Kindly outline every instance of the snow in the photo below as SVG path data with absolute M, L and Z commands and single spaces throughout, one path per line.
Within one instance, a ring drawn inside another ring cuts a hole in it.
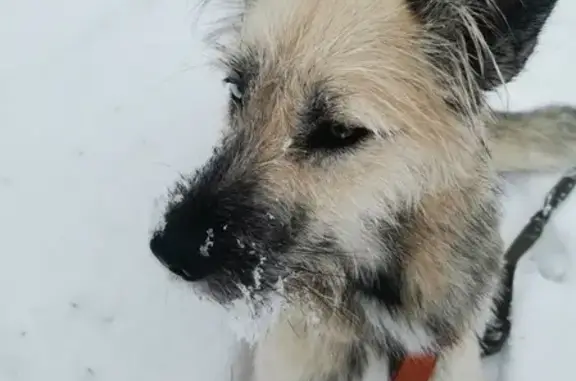
M 72 381 L 95 380 L 118 381 L 162 381 L 229 380 L 228 351 L 235 345 L 233 333 L 224 325 L 225 312 L 199 300 L 186 285 L 168 276 L 148 251 L 148 238 L 164 196 L 180 173 L 190 172 L 209 156 L 224 114 L 226 89 L 222 84 L 220 74 L 209 69 L 194 25 L 193 3 L 185 1 L 132 0 L 54 1 L 14 0 L 0 2 L 0 229 L 3 233 L 0 243 L 0 381 Z M 576 279 L 572 265 L 576 251 L 575 219 L 576 201 L 572 196 L 554 217 L 547 238 L 521 264 L 515 303 L 514 330 L 506 352 L 487 363 L 487 369 L 502 381 L 539 381 L 543 379 L 571 379 L 572 343 L 576 341 Z M 555 102 L 576 103 L 576 78 L 571 74 L 576 52 L 576 44 L 567 42 L 576 30 L 576 4 L 570 0 L 561 0 L 525 73 L 493 100 L 515 110 Z M 560 174 L 511 177 L 506 199 L 506 216 L 502 232 L 508 243 L 543 201 L 544 195 Z
M 207 257 L 210 256 L 210 249 L 213 247 L 214 243 L 214 232 L 212 228 L 209 228 L 206 232 L 206 238 L 205 243 L 201 246 L 199 250 L 201 254 L 202 255 Z

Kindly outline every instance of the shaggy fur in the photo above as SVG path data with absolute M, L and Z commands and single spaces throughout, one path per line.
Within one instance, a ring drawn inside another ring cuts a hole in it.
M 252 376 L 257 381 L 361 381 L 376 371 L 387 372 L 391 357 L 422 352 L 437 353 L 440 359 L 435 381 L 482 380 L 478 339 L 483 333 L 499 288 L 504 255 L 499 234 L 498 170 L 559 169 L 576 159 L 576 120 L 573 109 L 551 108 L 520 114 L 499 114 L 493 120 L 482 93 L 517 76 L 535 47 L 540 30 L 556 2 L 549 0 L 240 0 L 239 12 L 212 36 L 220 40 L 221 61 L 230 89 L 229 123 L 211 159 L 188 180 L 178 183 L 165 214 L 165 223 L 150 240 L 151 251 L 169 270 L 197 286 L 198 292 L 231 310 L 248 309 L 248 322 L 261 323 L 250 338 Z
M 488 125 L 491 141 L 491 151 L 497 170 L 501 172 L 534 170 L 545 171 L 555 171 L 573 166 L 576 162 L 575 144 L 576 140 L 576 109 L 566 106 L 548 106 L 526 112 L 496 112 L 496 122 Z

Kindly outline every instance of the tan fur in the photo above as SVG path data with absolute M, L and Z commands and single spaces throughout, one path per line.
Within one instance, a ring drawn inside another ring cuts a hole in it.
M 451 248 L 455 241 L 461 239 L 462 231 L 454 227 L 466 225 L 474 208 L 479 208 L 475 204 L 477 199 L 484 199 L 486 195 L 477 194 L 483 189 L 476 184 L 465 188 L 443 193 L 435 197 L 424 197 L 418 212 L 415 225 L 406 238 L 408 249 L 412 254 L 406 268 L 409 294 L 406 299 L 413 302 L 412 309 L 417 314 L 426 311 L 437 305 L 437 301 L 445 299 L 450 283 L 465 283 L 465 280 L 459 278 L 467 275 L 459 274 L 457 266 L 449 271 L 453 274 L 449 279 L 445 275 L 447 271 L 446 266 L 452 266 L 457 258 L 450 257 L 460 255 Z
M 488 124 L 490 139 L 490 145 L 496 169 L 500 171 L 551 171 L 564 170 L 573 166 L 576 161 L 576 109 L 566 106 L 548 106 L 533 110 L 511 113 L 500 112 L 495 115 L 495 119 Z

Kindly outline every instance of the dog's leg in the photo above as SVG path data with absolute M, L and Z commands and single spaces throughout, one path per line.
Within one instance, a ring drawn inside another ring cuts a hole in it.
M 451 348 L 441 355 L 438 364 L 438 368 L 433 379 L 435 381 L 485 381 L 485 377 L 481 361 L 481 355 L 480 344 L 475 334 L 470 333 L 457 345 Z

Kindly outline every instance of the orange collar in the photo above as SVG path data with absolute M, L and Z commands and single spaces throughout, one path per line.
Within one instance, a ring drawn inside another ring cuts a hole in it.
M 430 381 L 436 365 L 437 358 L 433 355 L 411 355 L 403 358 L 398 365 L 397 369 L 393 374 L 391 378 L 392 381 Z

